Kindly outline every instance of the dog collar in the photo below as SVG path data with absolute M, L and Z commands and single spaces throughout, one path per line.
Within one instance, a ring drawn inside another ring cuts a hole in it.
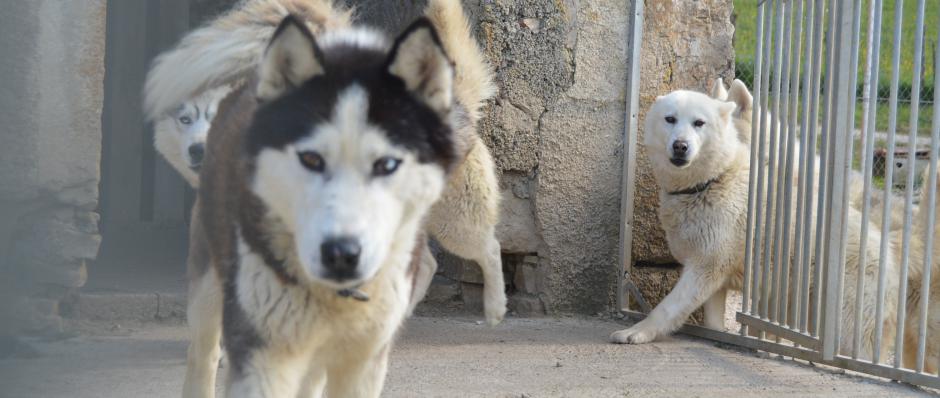
M 357 288 L 342 289 L 337 291 L 337 294 L 342 297 L 352 298 L 358 301 L 365 302 L 370 300 L 369 296 L 364 292 L 363 292 Z
M 667 192 L 670 195 L 692 195 L 700 193 L 705 191 L 709 188 L 711 184 L 719 180 L 720 176 L 718 176 L 704 182 L 688 188 L 676 191 Z

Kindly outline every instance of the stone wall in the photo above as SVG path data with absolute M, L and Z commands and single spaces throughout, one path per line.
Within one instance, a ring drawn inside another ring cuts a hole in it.
M 101 240 L 98 231 L 98 197 L 105 42 L 106 0 L 38 0 L 9 2 L 0 18 L 0 46 L 6 55 L 0 58 L 0 91 L 3 95 L 0 99 L 0 171 L 0 286 L 0 324 L 30 328 L 58 328 L 57 307 L 58 299 L 87 280 L 86 261 L 95 257 Z M 16 322 L 9 322 L 14 313 Z
M 502 220 L 497 232 L 503 247 L 511 310 L 524 314 L 569 312 L 592 313 L 613 309 L 615 300 L 623 150 L 628 19 L 629 2 L 605 0 L 470 0 L 464 2 L 474 21 L 477 37 L 495 70 L 500 92 L 489 106 L 480 131 L 493 153 L 500 171 L 503 196 Z M 641 78 L 641 110 L 645 111 L 656 96 L 678 88 L 705 89 L 710 78 L 733 75 L 731 0 L 682 1 L 647 0 Z M 641 265 L 655 265 L 673 263 L 656 216 L 657 192 L 643 148 L 639 149 L 633 258 Z M 441 270 L 428 299 L 438 302 L 460 302 L 479 307 L 479 273 L 477 266 L 438 252 Z M 365 20 L 396 33 L 423 8 L 424 1 L 354 1 Z M 644 294 L 655 303 L 678 273 L 674 266 L 648 269 L 640 273 Z

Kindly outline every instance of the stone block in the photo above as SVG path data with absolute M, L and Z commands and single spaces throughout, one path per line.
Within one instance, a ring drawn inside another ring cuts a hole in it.
M 461 283 L 461 299 L 466 310 L 475 312 L 479 312 L 483 311 L 483 286 L 479 284 L 467 283 Z
M 435 275 L 423 301 L 427 303 L 450 303 L 461 299 L 461 286 L 459 282 L 449 279 L 439 275 Z
M 516 265 L 515 272 L 513 276 L 513 285 L 518 291 L 529 294 L 546 293 L 546 277 L 545 270 L 539 267 L 538 261 L 538 257 L 534 256 L 525 256 L 522 262 Z
M 538 296 L 520 293 L 516 293 L 509 297 L 507 305 L 509 310 L 514 312 L 517 316 L 539 316 L 545 314 L 545 307 L 541 300 Z

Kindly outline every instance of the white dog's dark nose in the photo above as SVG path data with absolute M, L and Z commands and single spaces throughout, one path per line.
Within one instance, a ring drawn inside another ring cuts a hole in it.
M 688 154 L 689 146 L 687 141 L 678 140 L 673 143 L 672 147 L 673 151 L 673 157 L 684 157 Z
M 353 278 L 356 276 L 356 270 L 361 252 L 361 247 L 357 239 L 346 237 L 328 239 L 321 246 L 321 261 L 325 268 L 330 272 L 331 276 L 341 280 Z
M 205 153 L 205 147 L 203 143 L 198 143 L 190 146 L 188 149 L 191 165 L 197 165 L 201 164 Z

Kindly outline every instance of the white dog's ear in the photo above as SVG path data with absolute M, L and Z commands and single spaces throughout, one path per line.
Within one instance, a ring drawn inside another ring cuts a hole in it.
M 324 72 L 321 61 L 322 55 L 312 34 L 302 21 L 292 15 L 288 15 L 282 21 L 274 33 L 261 61 L 258 84 L 256 90 L 256 95 L 259 100 L 266 101 L 274 99 L 295 88 L 311 78 Z
M 729 102 L 720 102 L 718 109 L 719 109 L 719 114 L 722 120 L 726 121 L 730 120 L 733 113 L 737 107 L 735 103 Z
M 710 95 L 714 98 L 723 101 L 727 100 L 729 94 L 724 85 L 723 80 L 721 77 L 715 79 L 710 90 Z
M 728 95 L 728 100 L 736 104 L 737 108 L 735 114 L 737 116 L 746 115 L 751 112 L 753 97 L 744 82 L 736 78 L 732 83 Z
M 437 113 L 443 115 L 449 113 L 453 105 L 454 97 L 453 91 L 454 69 L 442 46 L 434 27 L 428 19 L 422 17 L 408 27 L 396 40 L 389 57 L 387 65 L 387 70 L 390 74 L 399 78 L 404 82 L 406 89 Z

